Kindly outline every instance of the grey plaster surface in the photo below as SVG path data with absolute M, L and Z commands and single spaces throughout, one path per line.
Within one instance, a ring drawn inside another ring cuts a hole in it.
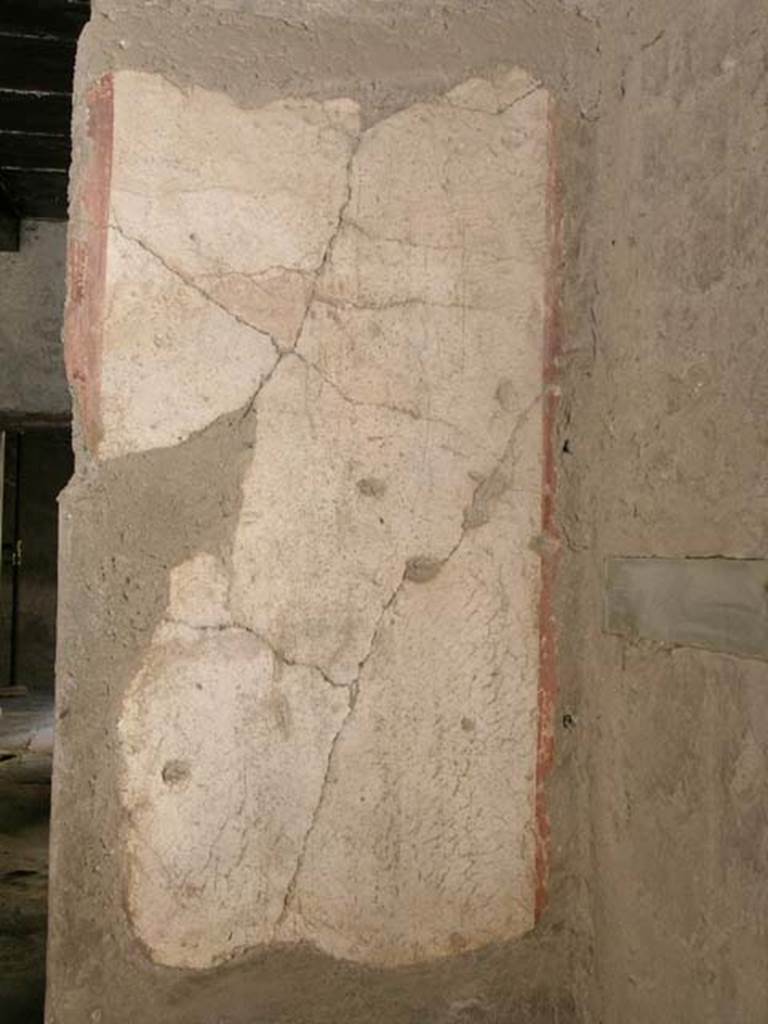
M 715 651 L 764 659 L 768 658 L 768 561 L 714 558 L 704 559 L 676 559 L 631 558 L 608 560 L 606 568 L 606 630 L 620 635 L 655 640 L 668 644 L 701 647 Z

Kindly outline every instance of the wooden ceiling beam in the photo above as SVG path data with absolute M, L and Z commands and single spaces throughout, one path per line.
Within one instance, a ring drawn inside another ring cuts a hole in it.
M 71 154 L 70 131 L 72 81 L 78 37 L 90 16 L 90 0 L 0 0 L 0 179 L 3 189 L 0 199 L 0 249 L 17 249 L 19 242 L 19 218 L 66 219 L 68 175 Z
M 69 134 L 72 106 L 71 95 L 41 95 L 33 93 L 24 93 L 4 92 L 0 89 L 0 128 L 11 131 L 23 131 L 59 134 Z
M 76 42 L 56 39 L 24 37 L 9 35 L 0 38 L 3 59 L 0 65 L 0 88 L 9 90 L 67 94 L 71 93 L 76 49 Z
M 3 0 L 0 4 L 0 32 L 19 35 L 52 36 L 67 39 L 76 39 L 90 16 L 90 5 L 88 0 Z
M 60 135 L 7 131 L 0 124 L 0 174 L 3 168 L 41 168 L 53 170 L 67 170 L 70 163 L 71 145 L 69 135 L 65 134 Z

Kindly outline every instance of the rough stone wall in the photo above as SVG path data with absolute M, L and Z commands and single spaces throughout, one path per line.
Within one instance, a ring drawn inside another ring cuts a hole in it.
M 558 775 L 545 795 L 553 695 L 550 676 L 542 717 L 539 697 L 540 559 L 552 557 L 540 515 L 555 413 L 554 152 L 566 167 L 580 147 L 579 111 L 591 105 L 592 23 L 553 4 L 542 11 L 452 5 L 396 19 L 379 4 L 347 16 L 308 4 L 299 23 L 211 4 L 153 8 L 103 3 L 80 46 L 69 302 L 69 371 L 78 399 L 78 473 L 64 500 L 49 1020 L 175 1020 L 570 1020 L 576 1012 L 568 987 L 567 875 L 562 854 L 569 818 L 558 813 Z
M 61 337 L 65 284 L 66 224 L 27 221 L 23 224 L 20 251 L 15 253 L 0 253 L 0 359 L 3 369 L 0 379 L 0 413 L 43 414 L 65 414 L 69 410 L 70 400 L 63 364 Z
M 560 741 L 586 761 L 589 801 L 582 808 L 585 875 L 594 930 L 594 961 L 584 1005 L 588 1020 L 627 1024 L 756 1021 L 768 1018 L 765 933 L 768 832 L 764 799 L 768 742 L 768 668 L 761 662 L 607 636 L 601 632 L 604 559 L 614 555 L 766 557 L 765 416 L 767 390 L 765 266 L 768 143 L 765 4 L 751 1 L 702 3 L 605 4 L 602 26 L 602 107 L 595 125 L 596 169 L 582 237 L 582 276 L 568 298 L 567 451 L 561 462 L 561 506 L 569 548 L 566 584 L 574 596 L 572 634 L 580 641 L 563 653 L 562 672 L 580 679 L 572 711 L 577 723 Z

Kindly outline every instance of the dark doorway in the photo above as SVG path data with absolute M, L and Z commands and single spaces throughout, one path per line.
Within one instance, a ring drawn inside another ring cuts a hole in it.
M 4 475 L 2 525 L 2 568 L 0 572 L 0 689 L 21 686 L 36 694 L 53 694 L 54 686 L 58 529 L 57 497 L 72 474 L 73 460 L 69 429 L 47 429 L 31 431 L 12 430 L 4 433 Z
M 37 1024 L 43 1021 L 47 908 L 48 842 L 53 734 L 58 540 L 58 496 L 74 471 L 69 427 L 47 427 L 36 429 L 6 429 L 0 436 L 3 469 L 2 522 L 2 567 L 0 571 L 0 829 L 0 1002 L 3 1024 Z

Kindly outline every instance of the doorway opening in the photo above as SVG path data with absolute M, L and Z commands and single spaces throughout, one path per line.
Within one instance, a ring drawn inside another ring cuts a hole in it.
M 0 568 L 0 996 L 4 1024 L 32 1024 L 43 1019 L 47 917 L 48 847 L 53 742 L 58 543 L 58 495 L 74 472 L 70 425 L 16 426 L 0 431 L 2 561 Z

